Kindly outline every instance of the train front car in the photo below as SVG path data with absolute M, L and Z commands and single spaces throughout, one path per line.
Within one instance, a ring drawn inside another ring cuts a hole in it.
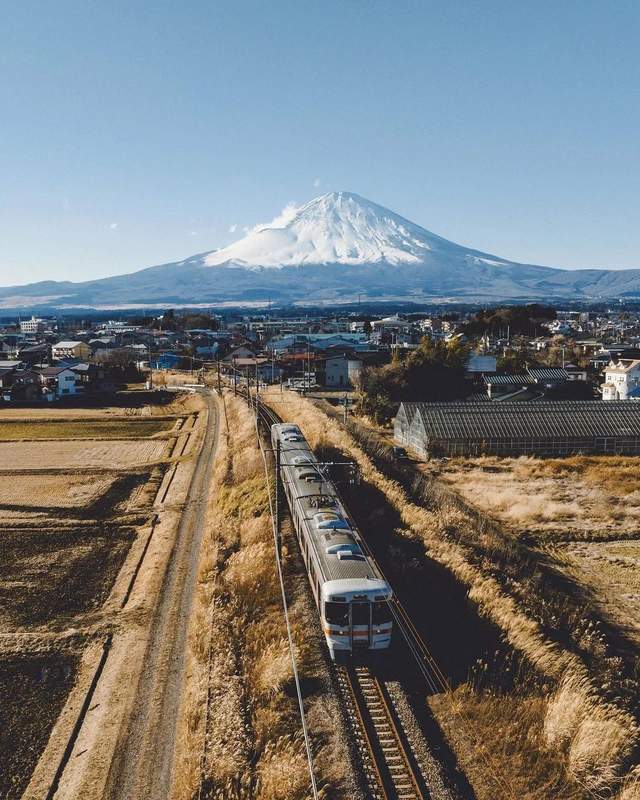
M 391 590 L 372 560 L 367 557 L 360 534 L 343 505 L 334 485 L 324 472 L 297 425 L 279 424 L 272 427 L 272 441 L 280 450 L 281 476 L 306 569 L 319 612 L 331 657 L 335 659 L 359 651 L 380 651 L 390 647 L 392 629 Z
M 322 587 L 322 620 L 326 640 L 331 656 L 335 660 L 339 660 L 341 656 L 353 654 L 359 651 L 385 650 L 390 646 L 392 629 L 391 590 L 387 583 L 380 579 L 337 579 L 326 582 Z

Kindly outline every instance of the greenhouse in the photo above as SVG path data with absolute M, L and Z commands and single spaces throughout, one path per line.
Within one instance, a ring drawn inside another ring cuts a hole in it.
M 640 455 L 640 403 L 629 401 L 614 402 L 608 401 L 533 401 L 529 402 L 510 402 L 402 403 L 394 422 L 394 435 L 396 443 L 410 449 L 421 457 L 483 455 L 515 456 L 526 455 L 549 457 L 582 454 Z

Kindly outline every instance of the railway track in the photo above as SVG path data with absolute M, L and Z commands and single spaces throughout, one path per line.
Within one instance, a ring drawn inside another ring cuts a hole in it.
M 426 800 L 429 796 L 420 773 L 419 768 L 384 685 L 368 665 L 336 665 L 337 683 L 342 697 L 371 797 L 377 800 Z
M 420 769 L 383 681 L 376 674 L 371 664 L 334 664 L 334 673 L 370 796 L 374 800 L 428 800 L 430 795 L 425 785 Z M 251 404 L 260 419 L 267 428 L 282 421 L 275 411 L 252 397 Z M 400 630 L 405 638 L 409 633 L 400 614 L 409 619 L 400 606 L 400 612 L 394 610 L 394 616 Z M 246 390 L 241 393 L 247 398 Z

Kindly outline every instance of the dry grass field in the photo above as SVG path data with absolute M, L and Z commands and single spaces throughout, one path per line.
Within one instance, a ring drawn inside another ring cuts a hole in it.
M 506 458 L 484 457 L 435 462 L 424 468 L 451 486 L 468 502 L 486 514 L 508 524 L 516 532 L 534 533 L 542 538 L 565 538 L 590 540 L 640 534 L 640 458 L 626 457 L 595 457 L 578 456 L 565 459 Z
M 44 443 L 35 441 L 0 442 L 0 471 L 18 473 L 22 470 L 45 469 L 76 469 L 85 468 L 124 469 L 162 460 L 167 448 L 167 441 L 152 439 L 150 440 L 117 440 L 103 441 L 61 440 Z
M 612 540 L 605 542 L 572 542 L 548 545 L 545 549 L 560 567 L 578 583 L 591 591 L 601 611 L 602 616 L 624 632 L 627 637 L 640 647 L 640 540 Z

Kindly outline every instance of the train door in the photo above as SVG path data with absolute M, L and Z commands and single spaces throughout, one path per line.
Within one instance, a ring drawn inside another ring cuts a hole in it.
M 355 601 L 350 604 L 351 608 L 351 644 L 352 650 L 369 648 L 371 639 L 371 629 L 370 604 L 368 601 L 362 602 Z

